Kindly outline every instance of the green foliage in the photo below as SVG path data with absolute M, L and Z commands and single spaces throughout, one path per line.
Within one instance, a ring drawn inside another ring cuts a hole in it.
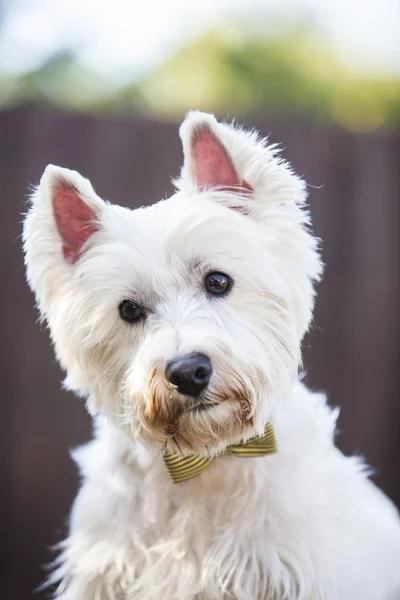
M 70 50 L 57 53 L 44 62 L 38 69 L 25 73 L 14 79 L 5 80 L 0 87 L 0 104 L 5 105 L 21 104 L 32 102 L 69 108 L 79 110 L 96 111 L 114 103 L 116 92 L 116 83 L 106 81 L 99 75 L 81 65 Z
M 303 28 L 294 29 L 281 35 L 273 35 L 262 27 L 225 25 L 221 28 L 209 30 L 204 36 L 181 49 L 175 56 L 134 83 L 122 87 L 117 81 L 107 80 L 80 65 L 70 52 L 63 52 L 51 58 L 38 69 L 23 75 L 14 80 L 3 80 L 0 90 L 0 104 L 6 105 L 33 101 L 93 112 L 125 112 L 136 109 L 166 120 L 178 118 L 190 108 L 212 111 L 220 115 L 233 115 L 241 117 L 248 113 L 278 115 L 294 114 L 310 118 L 321 117 L 328 118 L 351 130 L 362 131 L 392 128 L 400 124 L 400 81 L 393 78 L 368 79 L 355 75 L 331 52 L 321 38 Z
M 264 114 L 299 114 L 310 117 L 325 116 L 348 128 L 358 131 L 371 130 L 400 123 L 400 81 L 393 79 L 363 79 L 354 75 L 333 55 L 319 38 L 303 31 L 295 31 L 283 37 L 263 36 L 258 30 L 257 34 L 235 30 L 225 35 L 219 30 L 211 30 L 201 39 L 180 51 L 175 57 L 148 76 L 141 84 L 144 97 L 153 112 L 163 117 L 177 116 L 192 106 L 224 114 L 243 115 L 250 112 Z

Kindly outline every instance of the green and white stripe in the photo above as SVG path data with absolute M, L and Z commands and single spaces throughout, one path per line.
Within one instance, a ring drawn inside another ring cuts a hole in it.
M 211 464 L 216 458 L 196 456 L 197 455 L 182 456 L 175 453 L 166 453 L 163 457 L 166 468 L 173 482 L 178 483 L 195 477 L 208 469 Z M 274 429 L 271 423 L 267 423 L 263 436 L 257 436 L 241 444 L 227 447 L 220 456 L 231 454 L 241 457 L 257 457 L 272 454 L 277 452 L 277 444 Z

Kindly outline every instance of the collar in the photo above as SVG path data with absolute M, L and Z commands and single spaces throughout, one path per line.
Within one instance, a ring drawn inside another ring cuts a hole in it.
M 266 424 L 264 435 L 254 437 L 247 441 L 237 445 L 229 446 L 219 455 L 215 457 L 203 457 L 196 455 L 183 456 L 176 453 L 165 453 L 163 457 L 165 466 L 171 478 L 174 483 L 179 483 L 195 477 L 208 469 L 213 462 L 220 456 L 231 454 L 241 457 L 258 457 L 276 453 L 277 451 L 277 444 L 274 429 L 271 422 Z

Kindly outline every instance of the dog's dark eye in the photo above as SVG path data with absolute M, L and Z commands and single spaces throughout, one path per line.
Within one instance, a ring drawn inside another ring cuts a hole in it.
M 212 294 L 217 295 L 221 295 L 227 293 L 230 288 L 231 282 L 230 278 L 226 274 L 214 272 L 207 275 L 205 279 L 205 286 L 207 291 Z
M 144 309 L 140 306 L 134 302 L 130 300 L 123 300 L 119 306 L 119 312 L 122 319 L 128 322 L 132 323 L 137 322 L 145 318 L 146 314 Z

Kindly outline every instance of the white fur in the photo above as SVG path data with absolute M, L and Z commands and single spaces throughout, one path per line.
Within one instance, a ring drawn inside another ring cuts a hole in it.
M 259 140 L 256 135 L 216 121 L 213 116 L 190 112 L 181 128 L 185 160 L 175 196 L 153 206 L 132 211 L 103 202 L 79 173 L 51 166 L 46 169 L 24 226 L 27 273 L 43 317 L 48 322 L 58 359 L 67 372 L 66 386 L 87 398 L 96 423 L 94 440 L 73 453 L 84 479 L 71 514 L 71 527 L 50 582 L 60 582 L 58 596 L 63 600 L 233 599 L 238 600 L 393 600 L 400 598 L 400 523 L 396 509 L 371 482 L 361 460 L 344 457 L 334 446 L 333 439 L 337 412 L 328 409 L 324 396 L 310 393 L 296 379 L 301 360 L 300 342 L 311 321 L 314 298 L 313 284 L 322 272 L 315 238 L 309 233 L 304 184 L 278 156 L 276 149 Z M 274 424 L 279 446 L 278 454 L 262 458 L 219 457 L 204 474 L 176 486 L 170 481 L 161 458 L 164 449 L 214 456 L 228 445 L 261 433 L 268 419 Z M 51 205 L 56 180 L 69 181 L 94 211 L 100 224 L 75 265 L 65 260 Z M 250 185 L 254 193 L 197 189 L 191 147 L 192 131 L 204 122 L 226 148 L 239 177 Z M 196 351 L 209 355 L 214 371 L 207 394 L 220 404 L 202 412 L 185 411 L 184 398 L 164 380 L 165 365 L 172 357 Z M 212 299 L 203 292 L 204 275 L 216 269 L 232 277 L 235 285 L 227 296 Z M 147 321 L 132 326 L 119 319 L 118 304 L 127 297 L 147 309 Z

